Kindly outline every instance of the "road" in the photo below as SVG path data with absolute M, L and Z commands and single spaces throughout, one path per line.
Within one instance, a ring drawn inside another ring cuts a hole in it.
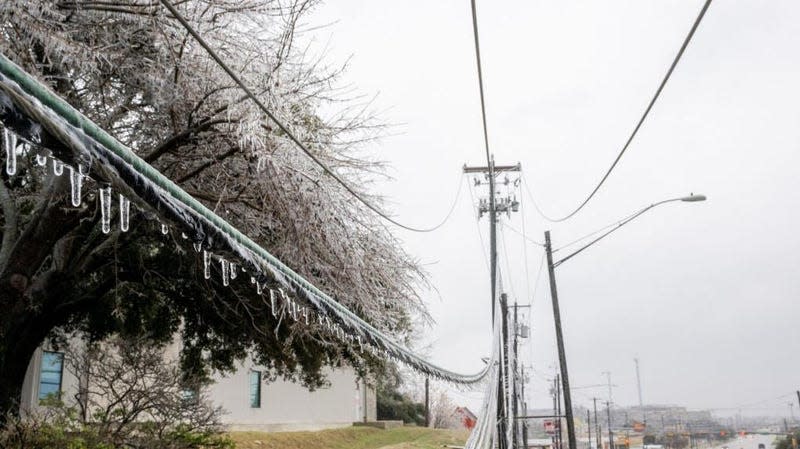
M 777 437 L 773 435 L 754 435 L 748 435 L 744 437 L 738 437 L 735 439 L 715 446 L 711 449 L 722 449 L 727 446 L 728 449 L 758 449 L 758 444 L 764 444 L 765 449 L 773 449 L 773 442 Z

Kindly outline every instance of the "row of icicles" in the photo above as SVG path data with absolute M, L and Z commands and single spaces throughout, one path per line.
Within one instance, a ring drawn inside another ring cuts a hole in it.
M 83 179 L 87 177 L 81 165 L 76 169 L 53 157 L 40 152 L 35 155 L 37 166 L 46 167 L 50 161 L 54 176 L 63 176 L 65 165 L 69 172 L 71 189 L 70 200 L 73 207 L 80 207 L 82 203 L 81 194 Z M 276 290 L 269 288 L 272 315 L 277 319 L 279 307 L 279 299 L 283 301 L 290 317 L 297 323 L 301 315 L 306 325 L 310 324 L 312 316 L 307 306 L 301 306 L 280 288 Z M 360 351 L 364 352 L 364 343 L 360 335 L 356 336 L 347 333 L 340 324 L 331 320 L 330 316 L 317 310 L 315 314 L 317 322 L 322 325 L 333 335 L 342 340 L 347 340 L 351 343 L 358 343 Z M 17 173 L 17 135 L 3 127 L 3 142 L 6 158 L 6 173 L 11 176 Z M 111 186 L 101 186 L 99 190 L 101 215 L 101 229 L 104 234 L 109 234 L 111 229 L 112 212 L 111 208 L 113 200 Z M 128 232 L 130 223 L 130 201 L 119 193 L 118 198 L 120 232 Z M 237 265 L 218 256 L 224 286 L 230 286 L 230 281 L 238 277 Z M 419 370 L 412 364 L 400 358 L 384 348 L 380 348 L 373 344 L 367 344 L 366 348 L 375 356 L 381 355 L 397 363 L 402 363 Z M 193 246 L 196 252 L 203 252 L 204 278 L 211 279 L 212 254 L 202 248 L 202 242 L 195 242 Z M 263 295 L 264 285 L 252 275 L 249 282 L 255 285 L 257 294 Z M 457 384 L 443 375 L 433 374 L 434 377 L 454 386 Z M 169 226 L 161 222 L 161 233 L 165 235 L 169 234 Z M 187 234 L 181 233 L 183 239 L 188 239 Z M 20 146 L 29 145 L 24 140 Z M 241 272 L 247 272 L 242 265 Z
M 80 207 L 82 203 L 81 191 L 84 178 L 88 177 L 80 165 L 76 169 L 51 156 L 38 152 L 35 157 L 38 166 L 47 167 L 49 161 L 55 176 L 63 176 L 65 166 L 69 172 L 71 189 L 70 200 L 73 207 Z M 310 324 L 312 316 L 308 307 L 300 305 L 286 294 L 282 288 L 275 289 L 269 288 L 270 302 L 273 317 L 278 317 L 279 301 L 283 301 L 290 317 L 296 322 L 302 317 L 306 325 Z M 113 196 L 111 186 L 101 186 L 99 190 L 101 217 L 101 229 L 104 234 L 109 234 L 111 230 Z M 341 340 L 348 340 L 352 343 L 358 343 L 360 350 L 365 350 L 361 336 L 354 336 L 345 332 L 341 325 L 331 320 L 329 315 L 316 311 L 316 321 Z M 3 132 L 4 147 L 6 158 L 6 173 L 10 176 L 17 173 L 17 154 L 18 140 L 16 135 L 4 127 Z M 120 232 L 128 232 L 130 223 L 130 201 L 121 194 L 118 195 L 119 223 Z M 238 277 L 237 265 L 219 256 L 220 268 L 223 286 L 229 286 L 231 281 Z M 204 278 L 211 279 L 212 254 L 202 248 L 202 242 L 195 242 L 193 246 L 196 252 L 203 252 Z M 375 356 L 380 353 L 396 362 L 405 362 L 385 349 L 380 349 L 373 345 L 366 346 Z M 265 286 L 252 275 L 249 282 L 255 285 L 257 294 L 262 296 Z M 161 223 L 161 232 L 165 235 L 169 233 L 168 225 Z M 182 233 L 183 239 L 189 239 L 186 234 Z M 247 272 L 242 265 L 241 272 Z M 23 140 L 21 146 L 28 145 Z

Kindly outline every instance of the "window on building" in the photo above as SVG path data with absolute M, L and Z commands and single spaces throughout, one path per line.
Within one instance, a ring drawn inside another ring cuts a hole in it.
M 189 404 L 197 404 L 199 401 L 199 388 L 192 386 L 184 386 L 181 391 L 181 398 L 184 403 Z
M 261 408 L 261 371 L 250 371 L 249 387 L 250 395 L 250 404 L 251 408 Z
M 40 373 L 39 392 L 38 397 L 40 401 L 49 398 L 58 398 L 61 392 L 63 369 L 63 353 L 44 351 L 42 356 L 42 360 Z

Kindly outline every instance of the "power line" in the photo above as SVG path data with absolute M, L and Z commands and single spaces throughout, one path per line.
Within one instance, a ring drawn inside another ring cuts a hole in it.
M 561 250 L 585 240 L 598 234 L 610 228 L 628 220 L 642 211 L 642 209 L 640 209 L 635 212 L 623 218 L 613 222 L 596 230 L 584 235 L 561 246 L 552 250 L 554 253 Z
M 484 256 L 483 259 L 486 265 L 487 271 L 491 270 L 490 266 L 489 257 L 486 251 L 486 246 L 483 238 L 479 221 L 480 218 L 478 214 L 477 209 L 473 207 L 474 214 L 477 231 L 480 242 L 481 250 Z M 469 191 L 471 200 L 471 204 L 475 205 L 475 196 L 473 192 L 473 188 L 471 185 L 468 187 Z
M 481 106 L 482 121 L 484 138 L 485 149 L 487 164 L 490 168 L 493 165 L 491 159 L 489 147 L 487 120 L 485 105 L 484 87 L 483 83 L 482 68 L 480 50 L 478 24 L 477 19 L 476 2 L 475 0 L 471 0 L 471 7 L 474 41 L 479 87 Z
M 513 280 L 511 276 L 511 268 L 508 251 L 508 247 L 506 242 L 505 235 L 501 226 L 500 233 L 501 239 L 503 247 L 504 258 L 506 263 L 506 267 L 508 271 L 508 280 L 511 292 L 516 302 L 518 298 L 516 293 Z
M 414 232 L 431 232 L 441 227 L 450 216 L 449 212 L 444 220 L 435 226 L 427 228 L 419 228 L 406 225 L 399 222 L 388 216 L 377 207 L 365 199 L 317 157 L 263 104 L 239 77 L 217 54 L 210 46 L 179 12 L 169 0 L 160 0 L 163 5 L 170 11 L 186 30 L 204 49 L 211 57 L 264 113 L 277 125 L 279 129 L 287 135 L 292 142 L 339 184 L 362 204 L 382 218 L 399 227 Z
M 544 244 L 536 240 L 525 235 L 524 231 L 520 231 L 508 224 L 504 223 L 501 222 L 501 226 L 510 230 L 515 233 L 519 235 L 525 240 L 533 244 L 544 247 Z
M 524 204 L 521 204 L 521 213 L 522 233 L 523 245 L 522 243 L 523 250 L 524 266 L 525 270 L 526 290 L 526 297 L 530 303 L 532 301 L 531 288 L 530 283 L 529 262 L 527 249 L 527 245 L 525 245 L 525 240 L 527 240 L 526 230 L 525 209 Z
M 553 218 L 546 215 L 537 207 L 537 209 L 542 217 L 551 222 L 562 222 L 572 217 L 585 207 L 587 203 L 591 200 L 608 178 L 619 162 L 625 153 L 644 122 L 671 76 L 704 16 L 712 0 L 706 0 L 674 59 L 656 91 L 632 132 L 629 136 L 624 145 L 611 165 L 598 183 L 591 192 L 576 209 L 564 216 L 559 218 Z

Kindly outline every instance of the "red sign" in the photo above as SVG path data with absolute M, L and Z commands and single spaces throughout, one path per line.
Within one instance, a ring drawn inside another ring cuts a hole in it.
M 544 420 L 543 425 L 544 423 L 544 432 L 550 435 L 554 435 L 556 433 L 560 426 L 560 422 L 555 420 L 547 419 L 549 420 Z

